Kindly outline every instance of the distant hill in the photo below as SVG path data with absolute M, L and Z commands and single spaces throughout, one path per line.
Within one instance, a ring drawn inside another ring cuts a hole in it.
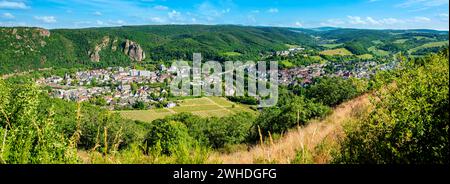
M 55 29 L 50 31 L 39 28 L 16 27 L 12 28 L 0 28 L 0 74 L 39 68 L 53 67 L 58 68 L 66 68 L 84 66 L 100 67 L 118 65 L 130 65 L 131 63 L 151 60 L 156 61 L 169 61 L 177 59 L 191 59 L 193 52 L 200 52 L 207 59 L 221 60 L 236 59 L 257 59 L 263 54 L 287 49 L 289 45 L 297 45 L 308 48 L 316 49 L 320 51 L 326 49 L 322 44 L 332 44 L 341 45 L 352 52 L 359 54 L 371 52 L 368 48 L 379 49 L 393 53 L 412 49 L 431 42 L 448 41 L 448 32 L 425 30 L 398 31 L 394 30 L 365 30 L 332 28 L 304 29 L 269 27 L 258 27 L 227 25 L 153 25 L 151 26 L 132 26 L 101 28 L 75 29 Z M 407 41 L 400 43 L 394 43 L 402 39 Z

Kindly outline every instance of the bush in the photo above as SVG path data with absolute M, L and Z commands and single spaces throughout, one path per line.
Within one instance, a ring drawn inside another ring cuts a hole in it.
M 108 145 L 111 148 L 123 149 L 133 142 L 141 143 L 143 140 L 146 133 L 145 127 L 145 123 L 124 119 L 120 115 L 87 103 L 83 103 L 79 104 L 58 99 L 51 98 L 44 94 L 40 96 L 39 113 L 42 114 L 48 114 L 50 109 L 54 109 L 54 119 L 57 132 L 65 135 L 65 137 L 70 137 L 77 131 L 81 132 L 78 142 L 78 148 L 87 150 L 96 148 L 97 149 L 101 149 Z M 108 141 L 105 142 L 105 136 Z
M 306 96 L 312 99 L 317 102 L 323 103 L 325 105 L 331 106 L 335 106 L 340 104 L 345 101 L 353 98 L 367 90 L 367 83 L 358 79 L 348 79 L 348 80 L 336 77 L 329 78 L 325 77 L 316 80 L 318 81 L 313 85 L 306 89 Z
M 50 109 L 48 114 L 39 114 L 38 110 L 39 106 L 39 92 L 34 84 L 27 84 L 15 85 L 14 89 L 0 79 L 0 138 L 2 145 L 0 155 L 0 163 L 19 163 L 21 164 L 32 163 L 36 164 L 41 163 L 73 163 L 77 162 L 76 149 L 75 140 L 70 140 L 57 132 L 54 122 L 54 111 Z
M 209 144 L 214 148 L 222 148 L 228 145 L 238 144 L 243 143 L 247 140 L 249 133 L 250 128 L 254 120 L 254 116 L 248 113 L 240 113 L 235 115 L 221 118 L 213 118 L 209 119 L 207 128 L 205 131 L 205 135 L 208 139 Z
M 209 118 L 203 118 L 187 113 L 181 113 L 173 116 L 168 117 L 163 121 L 176 121 L 181 122 L 187 126 L 190 135 L 203 145 L 214 148 L 221 148 L 227 145 L 234 144 L 245 143 L 248 137 L 249 130 L 255 118 L 253 114 L 247 113 L 240 113 L 224 117 L 219 118 L 215 117 Z
M 254 141 L 259 139 L 259 131 L 261 131 L 262 137 L 267 136 L 270 132 L 271 134 L 284 132 L 293 127 L 305 125 L 311 118 L 322 117 L 330 112 L 330 108 L 326 106 L 316 103 L 306 99 L 302 96 L 288 95 L 288 97 L 282 97 L 278 103 L 282 105 L 264 109 L 253 125 L 251 131 L 250 140 Z
M 149 132 L 145 140 L 149 148 L 160 150 L 161 154 L 170 155 L 177 152 L 181 150 L 187 150 L 191 148 L 194 144 L 194 140 L 189 136 L 187 127 L 182 123 L 174 121 L 164 122 L 166 121 L 157 121 L 153 122 Z
M 374 110 L 368 114 L 359 118 L 354 127 L 346 130 L 347 138 L 342 142 L 341 155 L 336 161 L 346 163 L 450 163 L 449 130 L 450 125 L 448 108 L 449 106 L 449 69 L 448 50 L 440 55 L 433 55 L 428 57 L 424 60 L 414 60 L 404 64 L 403 69 L 399 72 L 401 75 L 394 78 L 394 82 L 390 84 L 386 87 L 378 91 L 373 102 Z

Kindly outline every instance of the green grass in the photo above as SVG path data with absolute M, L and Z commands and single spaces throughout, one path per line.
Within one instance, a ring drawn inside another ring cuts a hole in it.
M 397 40 L 396 40 L 392 43 L 398 44 L 402 44 L 406 42 L 407 41 L 409 40 L 407 39 L 399 39 Z
M 238 104 L 236 104 L 222 97 L 204 97 L 202 98 L 198 98 L 182 100 L 180 101 L 179 106 L 169 109 L 164 108 L 164 109 L 139 110 L 125 111 L 118 111 L 121 116 L 128 119 L 150 122 L 154 120 L 163 118 L 167 116 L 179 113 L 185 112 L 190 113 L 203 117 L 221 117 L 241 112 L 248 112 L 257 114 L 257 112 L 250 109 L 250 106 Z
M 287 60 L 283 60 L 282 62 L 281 60 L 281 65 L 285 67 L 285 68 L 289 68 L 294 67 L 294 64 L 291 62 Z
M 329 49 L 334 49 L 335 48 L 344 45 L 341 43 L 337 44 L 323 44 L 319 45 Z
M 380 40 L 374 40 L 371 42 L 377 45 L 385 44 Z
M 426 39 L 427 40 L 435 40 L 435 39 L 423 36 L 414 36 L 415 39 L 420 40 Z
M 384 50 L 378 49 L 374 46 L 370 47 L 367 49 L 372 53 L 377 56 L 386 56 L 390 54 L 389 52 Z
M 364 54 L 362 55 L 358 55 L 357 57 L 361 59 L 365 59 L 368 60 L 369 59 L 373 59 L 374 58 L 373 55 L 369 54 Z
M 411 53 L 415 52 L 421 49 L 428 48 L 439 47 L 444 46 L 449 44 L 449 42 L 447 41 L 441 41 L 439 42 L 435 42 L 427 43 L 423 45 L 409 50 L 410 54 Z
M 221 54 L 224 56 L 228 56 L 229 57 L 236 56 L 240 56 L 243 54 L 236 52 L 225 52 Z
M 294 48 L 298 48 L 301 46 L 298 45 L 286 44 L 284 45 L 290 49 Z
M 354 55 L 351 52 L 344 48 L 337 48 L 339 49 L 326 50 L 319 53 L 323 55 L 333 56 L 338 55 L 343 56 Z
M 156 119 L 160 119 L 173 114 L 172 112 L 168 111 L 165 109 L 154 109 L 150 110 L 143 110 L 123 111 L 119 111 L 119 114 L 123 117 L 128 119 L 137 120 L 141 121 L 150 122 Z M 165 111 L 167 112 L 162 112 Z

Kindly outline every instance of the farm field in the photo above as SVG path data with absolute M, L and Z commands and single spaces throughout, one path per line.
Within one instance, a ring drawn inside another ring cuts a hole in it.
M 319 45 L 330 49 L 334 49 L 335 48 L 344 45 L 341 43 L 337 43 L 339 44 L 323 44 Z
M 117 111 L 121 116 L 128 119 L 150 122 L 154 120 L 163 118 L 167 116 L 179 113 L 185 112 L 190 113 L 203 117 L 221 117 L 236 113 L 243 112 L 258 113 L 250 108 L 250 106 L 239 104 L 234 103 L 229 101 L 225 98 L 221 97 L 204 97 L 200 98 L 181 100 L 178 106 L 171 108 L 143 110 Z
M 370 47 L 367 49 L 375 55 L 378 56 L 386 56 L 390 54 L 389 52 L 384 50 L 378 49 L 374 46 Z
M 325 55 L 332 56 L 338 55 L 342 56 L 353 55 L 351 52 L 344 48 L 339 48 L 337 49 L 327 50 L 320 52 L 321 55 Z
M 440 47 L 442 46 L 449 45 L 449 42 L 447 41 L 442 41 L 438 42 L 435 42 L 427 43 L 423 45 L 409 50 L 410 53 L 412 53 L 421 49 L 426 48 Z
M 362 55 L 358 55 L 357 57 L 361 59 L 373 59 L 373 55 L 369 54 L 364 54 Z

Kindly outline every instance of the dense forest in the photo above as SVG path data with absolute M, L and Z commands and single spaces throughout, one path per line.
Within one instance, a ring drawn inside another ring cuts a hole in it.
M 291 47 L 300 47 L 317 51 L 325 50 L 327 45 L 333 45 L 344 48 L 356 55 L 370 54 L 383 56 L 387 54 L 395 54 L 399 52 L 413 52 L 410 54 L 425 54 L 423 49 L 448 45 L 448 32 L 444 31 L 416 30 L 372 30 L 350 29 L 304 29 L 269 27 L 257 27 L 226 25 L 217 25 L 213 26 L 205 25 L 157 25 L 153 26 L 131 26 L 104 28 L 70 29 L 56 29 L 48 31 L 40 28 L 0 28 L 0 74 L 10 73 L 41 68 L 71 68 L 117 66 L 129 66 L 137 62 L 169 62 L 180 59 L 190 60 L 194 52 L 202 53 L 205 59 L 222 61 L 229 60 L 257 60 L 276 51 L 286 50 Z M 134 59 L 129 57 L 125 48 L 127 43 L 131 43 L 145 53 L 145 57 Z M 420 47 L 429 43 L 427 47 Z

